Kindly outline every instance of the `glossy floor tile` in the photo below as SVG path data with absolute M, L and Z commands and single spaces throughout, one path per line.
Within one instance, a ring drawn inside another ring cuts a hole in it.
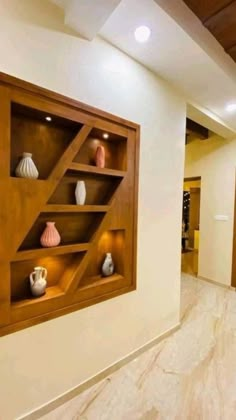
M 189 275 L 183 275 L 182 282 L 182 293 L 181 312 L 182 326 L 178 331 L 107 378 L 54 411 L 43 417 L 43 420 L 211 420 L 236 420 L 236 293 L 232 291 L 203 282 Z

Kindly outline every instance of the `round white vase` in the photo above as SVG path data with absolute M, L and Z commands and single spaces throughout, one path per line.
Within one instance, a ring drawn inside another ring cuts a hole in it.
M 102 274 L 107 277 L 110 276 L 114 273 L 114 264 L 112 258 L 111 253 L 107 253 L 103 264 L 102 267 Z
M 83 181 L 77 181 L 75 192 L 75 197 L 77 205 L 83 205 L 85 204 L 86 196 L 86 191 L 85 182 Z
M 15 171 L 15 173 L 17 177 L 26 178 L 37 179 L 39 175 L 39 173 L 32 159 L 32 154 L 30 153 L 23 153 L 23 156 L 17 167 Z

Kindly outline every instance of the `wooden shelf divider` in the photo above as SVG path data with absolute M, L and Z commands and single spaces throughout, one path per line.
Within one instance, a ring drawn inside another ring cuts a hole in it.
M 62 245 L 57 247 L 45 248 L 32 249 L 28 250 L 18 251 L 13 259 L 13 261 L 21 261 L 38 258 L 53 256 L 58 255 L 62 255 L 71 253 L 84 252 L 88 250 L 91 244 L 87 243 L 81 243 L 83 244 L 78 244 Z
M 117 170 L 113 169 L 105 168 L 100 168 L 95 166 L 83 164 L 75 163 L 77 162 L 72 162 L 69 167 L 69 170 L 75 171 L 82 172 L 90 173 L 100 175 L 110 176 L 123 178 L 126 174 L 126 171 Z
M 110 207 L 109 205 L 73 205 L 53 204 L 48 204 L 44 207 L 42 212 L 57 213 L 68 213 L 73 212 L 77 213 L 90 212 L 99 212 L 104 213 L 108 211 Z

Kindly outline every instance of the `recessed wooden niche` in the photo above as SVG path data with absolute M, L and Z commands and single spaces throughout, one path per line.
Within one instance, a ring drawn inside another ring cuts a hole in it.
M 0 190 L 3 205 L 0 206 L 0 266 L 1 270 L 0 291 L 0 335 L 4 335 L 128 292 L 136 288 L 137 205 L 139 136 L 139 126 L 133 123 L 47 90 L 4 74 L 0 73 Z M 29 275 L 36 266 L 42 266 L 48 269 L 46 294 L 38 298 L 31 297 L 29 284 Z M 39 172 L 39 179 L 17 178 L 14 171 L 24 151 L 31 154 Z M 41 248 L 40 237 L 47 221 L 55 221 L 61 236 L 61 242 L 59 246 L 51 248 Z M 87 195 L 85 205 L 76 206 L 75 195 L 75 187 L 78 180 L 85 181 Z M 111 252 L 115 267 L 114 273 L 109 277 L 102 277 L 101 268 L 107 252 Z M 106 155 L 105 168 L 97 168 L 94 160 L 96 149 L 100 144 L 104 147 Z

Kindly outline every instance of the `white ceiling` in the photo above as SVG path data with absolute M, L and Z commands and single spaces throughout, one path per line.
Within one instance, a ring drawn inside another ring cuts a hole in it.
M 111 14 L 121 1 L 122 0 L 54 0 L 50 0 L 55 4 L 64 9 L 65 13 L 65 24 L 70 27 L 74 30 L 78 32 L 81 36 L 88 40 L 92 40 L 97 34 Z
M 143 64 L 156 73 L 175 85 L 186 97 L 188 102 L 200 107 L 202 113 L 202 107 L 218 116 L 214 119 L 219 123 L 221 118 L 231 129 L 236 130 L 236 114 L 230 114 L 225 110 L 227 103 L 236 102 L 236 65 L 207 30 L 203 26 L 193 13 L 186 7 L 182 0 L 117 0 L 87 0 L 87 5 L 89 2 L 89 7 L 83 17 L 83 27 L 88 27 L 93 36 L 99 31 L 99 35 Z M 138 44 L 134 38 L 134 29 L 140 25 L 148 25 L 152 32 L 150 40 L 144 44 Z M 113 3 L 112 8 L 107 7 L 103 15 L 103 27 L 101 22 L 96 26 L 95 22 L 89 18 L 91 12 L 95 17 L 99 12 L 102 3 Z M 51 0 L 64 7 L 67 17 L 71 12 L 72 3 L 76 2 L 77 6 L 86 0 Z M 81 18 L 79 10 L 73 9 L 73 29 L 77 29 L 82 34 Z

